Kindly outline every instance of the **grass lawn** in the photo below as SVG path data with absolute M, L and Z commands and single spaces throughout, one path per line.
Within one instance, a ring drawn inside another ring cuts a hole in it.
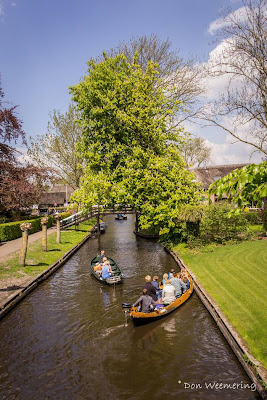
M 247 343 L 252 354 L 267 368 L 267 276 L 266 272 L 267 266 L 267 240 L 249 241 L 231 245 L 219 246 L 211 246 L 198 250 L 190 250 L 184 245 L 178 245 L 173 249 L 183 260 L 197 277 L 209 294 L 217 303 L 230 322 L 236 329 Z
M 46 252 L 42 251 L 41 246 L 41 240 L 38 240 L 29 245 L 26 260 L 26 265 L 24 268 L 18 264 L 18 252 L 16 253 L 5 261 L 0 263 L 0 279 L 4 280 L 7 278 L 18 278 L 25 277 L 25 275 L 32 276 L 37 275 L 47 268 L 52 264 L 59 259 L 69 250 L 78 243 L 88 234 L 95 223 L 94 219 L 83 222 L 79 225 L 76 232 L 75 227 L 71 227 L 61 232 L 61 244 L 56 244 L 56 232 L 48 236 L 48 251 Z

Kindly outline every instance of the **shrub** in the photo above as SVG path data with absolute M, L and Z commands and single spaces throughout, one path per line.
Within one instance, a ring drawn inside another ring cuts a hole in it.
M 61 213 L 60 214 L 61 220 L 66 218 L 72 215 L 71 214 L 70 212 L 63 212 Z
M 262 220 L 261 216 L 259 212 L 250 211 L 246 213 L 245 212 L 245 217 L 248 222 L 253 225 L 260 224 L 262 224 Z
M 42 217 L 38 218 L 14 222 L 2 224 L 0 224 L 0 241 L 9 241 L 15 239 L 16 239 L 22 236 L 22 232 L 20 228 L 20 224 L 23 222 L 28 222 L 32 224 L 32 226 L 29 232 L 31 234 L 36 232 L 41 229 L 41 221 Z M 48 216 L 48 229 L 52 226 L 54 221 L 53 216 Z
M 234 208 L 228 204 L 220 204 L 218 203 L 207 207 L 203 215 L 200 225 L 200 236 L 201 240 L 205 243 L 209 243 L 213 242 L 222 244 L 223 243 L 230 240 L 237 240 L 244 239 L 248 224 L 244 213 L 238 214 L 234 214 L 229 215 L 229 212 Z

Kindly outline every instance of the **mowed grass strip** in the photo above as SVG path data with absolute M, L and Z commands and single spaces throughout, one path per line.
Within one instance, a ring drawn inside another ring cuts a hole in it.
M 34 242 L 28 246 L 25 268 L 18 264 L 19 251 L 13 254 L 15 255 L 0 263 L 0 279 L 4 279 L 12 277 L 19 278 L 26 275 L 32 276 L 37 275 L 47 268 L 52 264 L 59 259 L 69 250 L 74 246 L 82 241 L 84 237 L 88 234 L 95 223 L 94 219 L 80 223 L 75 232 L 75 227 L 71 227 L 61 232 L 61 244 L 56 244 L 56 232 L 48 236 L 47 240 L 48 242 L 48 251 L 46 252 L 42 251 L 41 244 L 41 239 Z
M 267 240 L 260 241 L 250 241 L 237 244 L 213 247 L 210 247 L 210 252 L 205 249 L 194 251 L 190 250 L 183 245 L 176 246 L 174 250 L 183 260 L 188 267 L 192 270 L 209 294 L 217 303 L 230 322 L 236 329 L 247 343 L 252 354 L 267 368 L 267 276 L 266 272 L 267 266 Z

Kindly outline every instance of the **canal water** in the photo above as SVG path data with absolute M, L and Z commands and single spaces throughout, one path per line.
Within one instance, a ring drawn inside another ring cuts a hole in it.
M 171 256 L 156 241 L 137 238 L 133 235 L 134 217 L 129 215 L 126 221 L 115 221 L 114 216 L 105 217 L 109 227 L 101 239 L 101 247 L 105 249 L 107 254 L 118 262 L 125 276 L 125 283 L 115 288 L 102 285 L 89 273 L 89 261 L 96 255 L 99 245 L 97 239 L 91 239 L 56 273 L 36 289 L 0 322 L 0 399 L 28 399 L 58 399 L 85 400 L 120 399 L 181 399 L 185 400 L 210 399 L 259 399 L 257 393 L 215 324 L 195 293 L 181 308 L 160 321 L 136 328 L 130 322 L 126 325 L 121 303 L 134 301 L 140 296 L 146 273 L 161 275 L 173 268 L 177 268 Z M 216 382 L 231 386 L 223 389 L 215 388 Z

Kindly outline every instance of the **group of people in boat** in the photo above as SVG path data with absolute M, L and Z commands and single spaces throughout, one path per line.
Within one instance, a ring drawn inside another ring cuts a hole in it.
M 112 272 L 111 268 L 110 263 L 105 255 L 105 251 L 101 249 L 99 261 L 95 264 L 94 269 L 102 278 L 102 279 L 106 279 L 112 276 Z
M 165 273 L 161 282 L 158 282 L 159 276 L 154 276 L 152 281 L 151 276 L 147 275 L 145 278 L 145 284 L 143 288 L 143 293 L 139 299 L 131 306 L 134 307 L 138 306 L 138 311 L 148 313 L 154 310 L 155 308 L 168 305 L 172 303 L 190 288 L 190 281 L 186 269 L 176 274 L 173 268 L 170 273 Z

